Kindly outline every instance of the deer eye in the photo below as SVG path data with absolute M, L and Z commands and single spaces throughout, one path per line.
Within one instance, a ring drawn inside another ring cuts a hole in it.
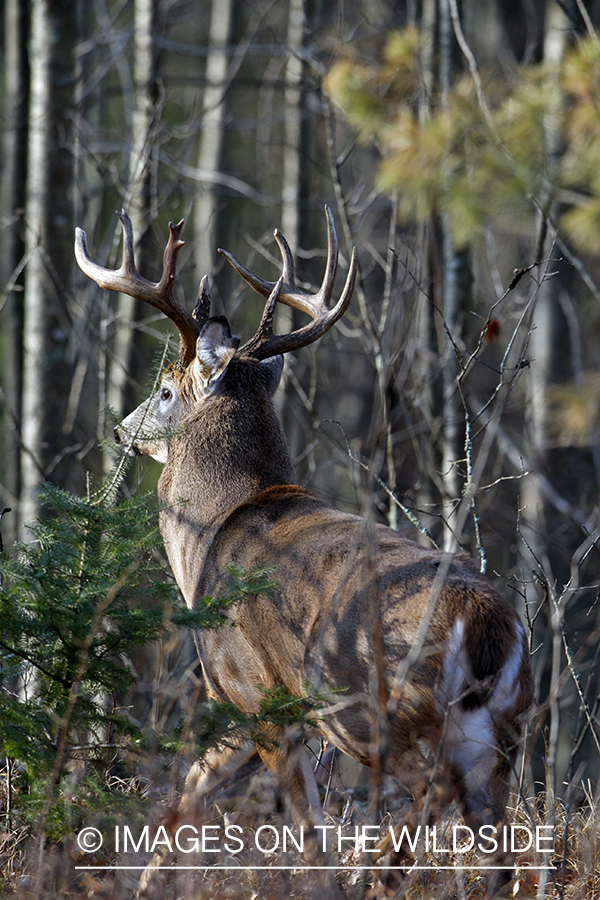
M 162 386 L 160 393 L 160 399 L 164 401 L 169 401 L 172 397 L 172 392 L 169 388 L 163 387 Z

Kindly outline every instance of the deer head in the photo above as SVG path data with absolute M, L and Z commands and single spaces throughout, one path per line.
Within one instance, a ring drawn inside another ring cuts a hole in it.
M 76 229 L 75 254 L 79 267 L 103 289 L 122 292 L 151 304 L 165 314 L 179 330 L 179 350 L 177 359 L 163 373 L 158 390 L 123 421 L 115 431 L 117 442 L 127 442 L 131 450 L 166 463 L 170 441 L 187 410 L 194 404 L 215 394 L 233 357 L 260 363 L 272 394 L 276 388 L 282 371 L 282 354 L 301 348 L 317 340 L 337 322 L 349 306 L 357 271 L 356 254 L 354 250 L 343 291 L 336 304 L 330 308 L 338 262 L 338 241 L 331 212 L 326 205 L 328 244 L 326 268 L 320 290 L 313 295 L 301 290 L 296 283 L 293 258 L 289 245 L 278 229 L 273 232 L 283 259 L 282 276 L 275 282 L 268 282 L 254 274 L 225 250 L 218 250 L 255 291 L 267 299 L 261 322 L 255 335 L 240 348 L 240 339 L 232 335 L 227 320 L 220 316 L 210 318 L 211 300 L 207 276 L 202 279 L 196 304 L 191 314 L 174 299 L 174 286 L 178 253 L 184 242 L 180 238 L 183 220 L 175 225 L 169 222 L 170 236 L 164 252 L 162 277 L 158 283 L 150 282 L 138 273 L 134 259 L 133 225 L 124 209 L 117 213 L 123 229 L 123 259 L 119 270 L 110 270 L 95 263 L 88 254 L 86 234 L 81 228 Z M 277 335 L 272 332 L 277 301 L 310 315 L 312 321 L 292 333 Z

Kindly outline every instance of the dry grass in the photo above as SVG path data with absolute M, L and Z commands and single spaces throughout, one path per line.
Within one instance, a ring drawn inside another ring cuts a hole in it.
M 171 871 L 165 884 L 157 884 L 151 895 L 158 900 L 255 900 L 319 899 L 328 896 L 315 871 L 306 870 L 302 855 L 292 848 L 262 854 L 253 843 L 257 828 L 268 823 L 281 835 L 290 822 L 267 773 L 248 771 L 219 795 L 204 824 L 222 827 L 236 825 L 241 829 L 245 847 L 240 853 L 229 853 L 220 842 L 218 853 L 190 854 L 188 859 L 179 856 L 176 863 L 209 867 L 205 869 Z M 131 896 L 140 872 L 123 868 L 79 870 L 78 866 L 144 865 L 149 855 L 142 852 L 114 853 L 114 828 L 105 834 L 105 848 L 95 854 L 82 854 L 75 838 L 53 845 L 47 842 L 41 855 L 33 840 L 23 828 L 4 834 L 0 848 L 1 895 L 27 900 L 86 897 L 95 900 L 120 900 Z M 513 880 L 501 895 L 519 898 L 600 898 L 599 812 L 591 797 L 592 803 L 568 810 L 562 802 L 555 803 L 553 813 L 554 829 L 553 852 L 545 857 L 530 850 L 517 854 Z M 337 877 L 351 900 L 380 896 L 479 900 L 485 896 L 485 880 L 478 869 L 461 869 L 490 861 L 471 850 L 465 853 L 416 853 L 412 859 L 428 868 L 406 873 L 387 890 L 373 889 L 369 870 L 340 869 Z M 343 837 L 351 839 L 366 821 L 366 803 L 360 789 L 345 792 L 340 788 L 330 793 L 328 824 L 341 827 Z M 509 823 L 532 831 L 548 821 L 542 796 L 534 800 L 515 802 L 509 810 Z M 334 852 L 336 863 L 345 866 L 365 866 L 372 857 L 356 851 L 351 842 L 344 843 L 342 853 Z M 456 813 L 449 814 L 437 827 L 437 848 L 451 848 L 453 827 L 463 823 Z M 132 835 L 140 835 L 145 821 L 141 799 L 139 820 L 129 823 Z M 549 862 L 554 868 L 546 874 L 535 867 Z M 88 818 L 89 825 L 98 820 L 90 808 Z M 381 824 L 385 833 L 390 819 L 387 813 Z M 216 864 L 236 867 L 228 870 L 215 870 Z M 297 867 L 281 871 L 276 866 Z M 160 807 L 153 818 L 159 821 Z M 387 804 L 397 806 L 396 798 Z

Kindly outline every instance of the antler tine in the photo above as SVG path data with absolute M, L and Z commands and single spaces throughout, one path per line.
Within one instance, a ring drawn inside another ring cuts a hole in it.
M 279 247 L 283 263 L 282 278 L 283 282 L 295 287 L 295 271 L 293 255 L 288 243 L 283 234 L 282 234 L 277 227 L 274 231 L 274 237 Z
M 186 367 L 194 357 L 196 350 L 196 341 L 203 321 L 198 321 L 174 299 L 173 291 L 178 253 L 184 242 L 180 239 L 183 219 L 178 224 L 169 223 L 170 234 L 163 256 L 163 269 L 160 281 L 156 283 L 148 281 L 139 274 L 135 264 L 134 251 L 133 227 L 127 212 L 123 209 L 116 213 L 121 223 L 123 234 L 123 259 L 119 269 L 113 270 L 100 266 L 91 259 L 88 251 L 86 233 L 81 229 L 76 227 L 75 254 L 78 264 L 84 273 L 104 289 L 118 291 L 149 303 L 168 317 L 177 327 L 180 335 L 179 364 Z
M 286 240 L 277 228 L 274 233 L 283 261 L 282 275 L 278 282 L 266 281 L 253 273 L 226 251 L 218 250 L 255 291 L 268 299 L 260 326 L 253 338 L 240 349 L 239 354 L 257 359 L 263 359 L 305 346 L 321 337 L 342 316 L 350 302 L 357 271 L 356 252 L 354 248 L 345 285 L 341 297 L 332 309 L 327 306 L 333 292 L 338 260 L 338 240 L 330 208 L 325 206 L 327 222 L 328 246 L 326 269 L 320 289 L 314 296 L 298 288 L 295 280 L 293 256 Z M 307 325 L 291 333 L 283 335 L 274 335 L 272 329 L 276 300 L 310 315 L 313 321 Z
M 254 336 L 239 350 L 240 354 L 250 358 L 264 359 L 283 351 L 284 350 L 264 353 L 261 351 L 272 347 L 274 340 L 278 339 L 273 334 L 274 315 L 277 301 L 279 298 L 281 289 L 283 282 L 283 277 L 281 277 L 275 284 L 267 300 L 258 329 Z
M 337 269 L 338 243 L 332 213 L 326 204 L 325 209 L 327 219 L 328 247 L 327 263 L 324 279 L 319 291 L 315 296 L 303 291 L 296 285 L 294 262 L 292 253 L 287 241 L 277 227 L 273 233 L 279 247 L 283 262 L 282 273 L 283 284 L 278 299 L 287 305 L 313 316 L 315 303 L 328 291 L 330 296 L 332 292 Z M 266 298 L 270 296 L 277 282 L 266 281 L 251 271 L 234 257 L 230 252 L 219 248 L 218 251 L 253 289 L 257 293 Z
M 204 275 L 199 286 L 198 297 L 192 315 L 198 324 L 200 330 L 210 317 L 210 313 L 212 300 L 210 292 L 208 276 Z
M 321 287 L 317 295 L 323 301 L 328 301 L 332 294 L 337 270 L 339 252 L 339 248 L 336 230 L 330 208 L 325 204 L 325 209 L 327 225 L 328 251 L 327 255 L 326 268 Z

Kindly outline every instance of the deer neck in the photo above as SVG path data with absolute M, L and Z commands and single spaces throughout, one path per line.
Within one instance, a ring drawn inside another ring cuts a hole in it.
M 173 439 L 166 464 L 158 484 L 158 496 L 163 508 L 160 515 L 160 525 L 169 561 L 188 605 L 192 606 L 202 582 L 202 572 L 216 531 L 233 510 L 267 488 L 279 485 L 297 483 L 288 446 L 270 400 L 242 402 L 237 397 L 225 396 L 215 398 L 199 406 L 186 415 L 179 432 Z

